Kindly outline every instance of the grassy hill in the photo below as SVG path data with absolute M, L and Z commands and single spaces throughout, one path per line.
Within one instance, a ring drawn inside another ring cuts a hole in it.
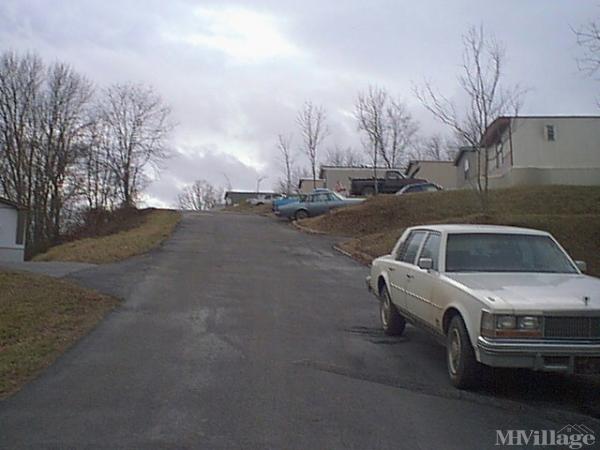
M 302 225 L 318 231 L 351 237 L 342 247 L 364 261 L 388 253 L 405 228 L 410 226 L 435 223 L 482 223 L 521 226 L 546 230 L 552 233 L 575 259 L 581 259 L 587 261 L 590 274 L 600 276 L 600 187 L 570 186 L 539 186 L 514 188 L 490 191 L 489 207 L 486 214 L 482 213 L 481 205 L 475 192 L 468 190 L 422 193 L 403 196 L 382 195 L 371 199 L 358 206 L 338 210 L 327 215 L 305 220 Z
M 109 234 L 78 239 L 50 248 L 47 252 L 34 257 L 33 261 L 68 261 L 94 263 L 108 263 L 122 260 L 146 252 L 159 245 L 170 236 L 181 218 L 181 214 L 175 210 L 146 209 L 137 214 L 128 216 L 127 220 L 123 220 L 118 227 L 110 230 Z

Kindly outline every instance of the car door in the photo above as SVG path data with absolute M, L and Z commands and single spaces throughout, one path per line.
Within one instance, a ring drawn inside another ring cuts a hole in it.
M 410 267 L 405 287 L 406 303 L 407 307 L 416 317 L 430 326 L 434 326 L 434 319 L 437 306 L 433 301 L 434 286 L 439 281 L 439 258 L 441 238 L 440 232 L 428 232 L 418 253 L 414 264 Z M 422 258 L 428 258 L 432 260 L 432 268 L 427 270 L 419 267 L 418 264 Z
M 398 249 L 393 262 L 391 262 L 388 271 L 388 275 L 390 282 L 390 293 L 392 300 L 397 307 L 414 315 L 414 313 L 408 308 L 406 294 L 406 286 L 418 252 L 427 233 L 421 230 L 416 230 L 411 232 L 402 245 Z
M 327 194 L 314 194 L 311 196 L 311 200 L 309 204 L 309 212 L 311 216 L 321 215 L 328 211 L 328 198 Z
M 343 199 L 334 194 L 330 193 L 328 195 L 327 193 L 328 203 L 328 210 L 329 210 L 342 206 L 344 206 L 345 203 Z

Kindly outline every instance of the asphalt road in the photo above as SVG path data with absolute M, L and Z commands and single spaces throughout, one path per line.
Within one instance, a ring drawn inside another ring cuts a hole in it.
M 124 298 L 124 304 L 22 391 L 0 404 L 0 448 L 78 448 L 333 449 L 494 449 L 497 429 L 559 429 L 570 423 L 585 423 L 600 434 L 600 422 L 588 415 L 597 401 L 589 381 L 521 372 L 495 373 L 478 393 L 461 393 L 450 386 L 446 378 L 443 349 L 416 328 L 408 327 L 403 338 L 387 338 L 379 331 L 376 303 L 363 286 L 367 269 L 333 250 L 331 238 L 300 233 L 288 226 L 262 217 L 217 213 L 186 216 L 172 238 L 163 247 L 147 255 L 118 264 L 95 267 L 69 275 L 78 282 Z

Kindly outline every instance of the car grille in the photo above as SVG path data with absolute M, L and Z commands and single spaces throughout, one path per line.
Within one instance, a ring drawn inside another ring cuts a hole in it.
M 551 338 L 579 339 L 580 338 L 600 338 L 600 317 L 544 317 L 544 336 Z

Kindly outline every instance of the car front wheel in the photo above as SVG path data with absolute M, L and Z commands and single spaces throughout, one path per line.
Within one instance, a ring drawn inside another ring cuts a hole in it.
M 308 212 L 305 210 L 300 210 L 295 213 L 295 220 L 300 220 L 308 218 L 309 216 Z
M 451 383 L 456 387 L 460 389 L 466 389 L 475 387 L 478 382 L 480 374 L 480 365 L 476 359 L 463 319 L 458 314 L 452 318 L 448 331 L 446 347 L 447 351 L 447 363 L 448 371 Z
M 406 320 L 398 312 L 391 300 L 390 295 L 386 286 L 384 286 L 381 291 L 380 296 L 380 319 L 384 333 L 391 336 L 397 336 L 402 335 L 406 326 Z

